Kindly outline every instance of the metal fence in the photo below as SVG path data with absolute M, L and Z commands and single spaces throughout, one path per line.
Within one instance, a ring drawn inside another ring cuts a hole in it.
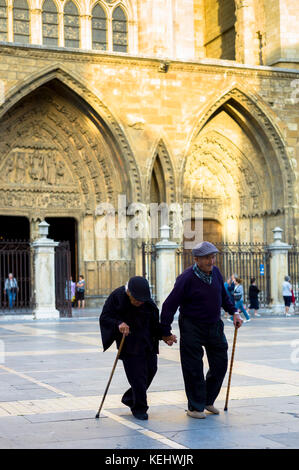
M 244 303 L 248 303 L 248 293 L 251 279 L 255 277 L 257 286 L 260 290 L 259 296 L 260 306 L 264 307 L 270 304 L 270 258 L 269 253 L 265 244 L 252 243 L 248 244 L 217 244 L 218 251 L 216 264 L 219 268 L 225 281 L 233 274 L 235 274 L 242 279 L 242 283 L 244 290 Z M 142 249 L 143 271 L 143 275 L 148 279 L 154 299 L 156 292 L 156 252 L 155 245 L 150 243 L 143 243 Z M 181 245 L 176 252 L 176 277 L 194 262 L 191 250 L 184 250 Z
M 249 302 L 248 293 L 251 279 L 255 278 L 257 286 L 260 290 L 259 297 L 260 306 L 265 307 L 271 302 L 270 293 L 270 257 L 267 249 L 267 245 L 259 243 L 221 243 L 216 245 L 219 251 L 216 260 L 216 265 L 220 270 L 225 282 L 233 274 L 237 275 L 241 279 L 244 290 L 244 304 Z M 181 250 L 179 256 L 182 256 L 181 266 L 184 270 L 193 263 L 193 259 L 191 250 Z
M 156 297 L 156 249 L 155 244 L 142 242 L 142 269 L 143 275 L 148 281 L 150 286 L 152 297 L 155 301 Z
M 55 283 L 56 305 L 57 310 L 60 312 L 60 317 L 72 317 L 72 305 L 71 282 L 70 283 L 71 275 L 71 256 L 69 242 L 60 242 L 58 246 L 55 249 Z
M 295 245 L 293 245 L 291 250 L 288 253 L 288 274 L 291 278 L 290 282 L 291 282 L 295 297 L 297 306 L 299 302 L 299 246 Z
M 21 313 L 31 313 L 34 306 L 33 283 L 33 257 L 29 240 L 0 240 L 0 314 Z M 10 273 L 16 281 L 10 282 L 8 278 Z

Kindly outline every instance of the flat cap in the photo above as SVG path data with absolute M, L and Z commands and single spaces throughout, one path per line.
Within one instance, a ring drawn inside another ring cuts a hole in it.
M 151 300 L 151 295 L 149 285 L 147 279 L 143 277 L 139 276 L 135 276 L 131 278 L 130 277 L 128 284 L 128 289 L 132 296 L 138 301 L 146 302 L 147 301 Z
M 204 256 L 217 253 L 220 251 L 216 248 L 216 246 L 211 243 L 207 241 L 203 241 L 195 246 L 192 251 L 193 256 L 198 257 Z

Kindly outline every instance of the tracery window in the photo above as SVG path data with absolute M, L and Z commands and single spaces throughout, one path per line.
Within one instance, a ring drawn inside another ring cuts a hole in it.
M 13 7 L 13 22 L 14 42 L 20 42 L 18 43 L 28 44 L 30 41 L 30 20 L 29 9 L 28 5 L 27 0 L 14 0 Z
M 100 50 L 107 50 L 107 18 L 104 9 L 98 4 L 96 4 L 92 11 L 92 48 Z
M 0 0 L 0 41 L 7 41 L 7 11 L 6 4 L 5 0 Z
M 113 11 L 112 20 L 113 46 L 113 51 L 127 52 L 127 18 L 125 13 L 123 9 L 119 6 Z
M 58 46 L 58 14 L 56 6 L 53 0 L 45 0 L 43 4 L 42 17 L 42 26 L 43 44 L 48 45 Z
M 80 44 L 80 32 L 79 17 L 78 10 L 74 2 L 70 1 L 65 5 L 64 12 L 64 41 L 65 47 L 79 48 Z

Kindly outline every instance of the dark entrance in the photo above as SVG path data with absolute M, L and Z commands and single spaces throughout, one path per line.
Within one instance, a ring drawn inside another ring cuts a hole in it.
M 30 239 L 30 225 L 29 221 L 26 217 L 18 216 L 0 216 L 0 311 L 2 314 L 9 313 L 30 313 L 34 305 L 32 295 L 33 277 L 32 268 L 33 270 L 32 256 L 29 239 Z M 16 285 L 8 285 L 6 289 L 6 281 L 10 272 L 17 281 Z
M 72 291 L 70 278 L 71 272 L 69 242 L 67 241 L 65 242 L 60 242 L 58 246 L 55 249 L 55 285 L 56 307 L 59 311 L 61 317 L 72 317 Z
M 20 216 L 0 216 L 0 240 L 30 240 L 30 224 L 28 218 Z
M 77 244 L 77 222 L 74 218 L 68 217 L 46 217 L 45 220 L 50 225 L 48 237 L 54 241 L 65 242 L 69 242 L 71 265 L 71 275 L 74 281 L 78 281 L 78 267 Z

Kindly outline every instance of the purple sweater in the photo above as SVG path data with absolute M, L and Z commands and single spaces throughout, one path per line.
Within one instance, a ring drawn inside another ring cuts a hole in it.
M 178 307 L 180 307 L 180 315 L 191 317 L 198 320 L 201 323 L 216 323 L 221 317 L 221 306 L 227 312 L 233 315 L 237 310 L 231 302 L 226 292 L 222 276 L 218 268 L 213 266 L 213 276 L 211 285 L 204 282 L 193 272 L 193 265 L 185 270 L 182 274 L 177 277 L 176 282 L 173 289 L 162 305 L 161 318 L 162 336 L 167 336 L 171 334 L 171 324 Z

